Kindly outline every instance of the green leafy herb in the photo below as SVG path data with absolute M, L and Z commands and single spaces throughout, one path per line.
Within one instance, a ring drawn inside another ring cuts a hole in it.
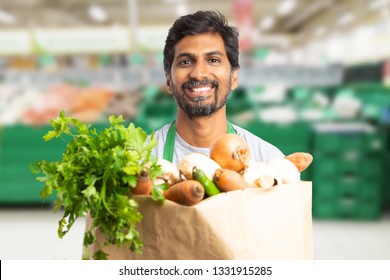
M 58 234 L 61 239 L 71 228 L 77 219 L 89 213 L 93 221 L 92 228 L 85 232 L 83 245 L 88 248 L 96 239 L 95 233 L 98 228 L 107 238 L 107 245 L 125 246 L 135 252 L 142 253 L 142 242 L 135 225 L 142 220 L 142 214 L 137 211 L 138 204 L 130 195 L 130 189 L 135 187 L 140 172 L 146 168 L 153 179 L 162 172 L 161 166 L 157 164 L 157 158 L 152 155 L 151 151 L 157 144 L 154 134 L 148 135 L 140 128 L 136 128 L 132 123 L 125 127 L 123 117 L 109 116 L 109 126 L 99 133 L 89 124 L 85 124 L 77 119 L 65 116 L 65 112 L 61 111 L 58 118 L 50 120 L 53 130 L 48 131 L 44 137 L 46 141 L 59 137 L 68 142 L 61 160 L 56 162 L 49 162 L 45 160 L 37 161 L 31 167 L 32 173 L 44 175 L 42 176 L 37 175 L 37 180 L 45 183 L 40 195 L 46 197 L 56 192 L 55 211 L 63 207 L 64 211 L 63 218 L 59 221 Z M 161 186 L 155 186 L 151 198 L 156 201 L 164 202 L 165 198 L 158 190 Z M 95 253 L 93 258 L 100 259 L 107 259 L 107 254 L 102 250 Z

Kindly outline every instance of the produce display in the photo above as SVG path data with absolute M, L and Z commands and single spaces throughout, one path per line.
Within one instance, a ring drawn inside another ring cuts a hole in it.
M 10 86 L 0 85 L 0 125 L 4 124 L 9 125 L 21 123 L 33 126 L 38 126 L 50 124 L 50 119 L 55 118 L 60 110 L 65 110 L 68 115 L 78 119 L 86 123 L 96 123 L 101 121 L 106 116 L 113 115 L 117 116 L 122 115 L 125 120 L 132 120 L 137 117 L 139 106 L 143 99 L 143 92 L 139 90 L 114 89 L 108 86 L 96 85 L 80 85 L 68 83 L 61 83 L 46 87 L 31 87 L 27 89 L 20 86 Z
M 133 252 L 142 253 L 143 244 L 136 227 L 143 217 L 137 208 L 136 196 L 148 196 L 157 203 L 163 204 L 166 199 L 189 207 L 197 204 L 210 197 L 224 192 L 237 191 L 247 188 L 258 188 L 269 190 L 278 185 L 300 181 L 300 174 L 311 164 L 313 157 L 309 154 L 300 152 L 267 162 L 258 162 L 251 160 L 248 144 L 237 135 L 226 134 L 217 138 L 211 147 L 210 156 L 199 153 L 191 153 L 184 157 L 177 166 L 165 160 L 154 157 L 150 152 L 157 144 L 154 134 L 148 135 L 140 128 L 131 123 L 127 128 L 123 124 L 123 118 L 111 116 L 109 120 L 110 126 L 99 133 L 88 125 L 73 117 L 66 117 L 63 110 L 57 118 L 51 120 L 53 129 L 44 136 L 45 141 L 59 136 L 68 142 L 61 161 L 49 162 L 45 160 L 37 161 L 31 168 L 34 173 L 43 175 L 36 178 L 45 184 L 41 194 L 44 198 L 55 192 L 57 197 L 55 211 L 64 208 L 63 218 L 59 222 L 58 235 L 62 238 L 70 229 L 77 219 L 88 214 L 93 220 L 92 226 L 85 232 L 83 245 L 85 249 L 96 241 L 96 231 L 102 232 L 106 237 L 106 245 L 125 246 Z M 106 259 L 107 255 L 102 249 L 93 254 L 93 259 Z

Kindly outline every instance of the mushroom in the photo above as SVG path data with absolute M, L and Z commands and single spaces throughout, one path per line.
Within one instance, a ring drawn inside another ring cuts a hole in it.
M 267 162 L 269 166 L 273 168 L 279 175 L 281 177 L 283 184 L 294 183 L 299 182 L 300 180 L 300 173 L 297 167 L 289 160 L 285 158 L 275 158 Z
M 258 162 L 251 159 L 248 166 L 245 170 L 243 174 L 244 178 L 247 183 L 249 187 L 256 187 L 265 189 L 269 189 L 274 186 L 282 184 L 282 179 L 279 175 L 268 163 L 262 162 Z
M 157 176 L 153 183 L 156 185 L 161 184 L 164 182 L 168 184 L 170 186 L 175 184 L 179 182 L 180 180 L 180 174 L 179 170 L 174 164 L 167 160 L 159 158 L 157 164 L 160 165 L 163 172 L 161 175 Z

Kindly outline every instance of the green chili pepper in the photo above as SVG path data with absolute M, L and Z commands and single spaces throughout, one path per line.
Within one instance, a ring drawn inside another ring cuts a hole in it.
M 193 173 L 192 175 L 195 180 L 201 183 L 205 190 L 206 195 L 208 196 L 212 196 L 217 194 L 221 192 L 220 191 L 214 183 L 214 182 L 207 177 L 203 170 L 200 169 L 195 166 L 193 169 Z

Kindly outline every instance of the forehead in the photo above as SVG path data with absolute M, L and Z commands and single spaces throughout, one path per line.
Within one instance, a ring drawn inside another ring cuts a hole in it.
M 195 55 L 200 55 L 211 52 L 218 51 L 224 55 L 226 55 L 226 52 L 223 39 L 218 33 L 201 33 L 203 34 L 191 35 L 186 36 L 176 44 L 175 49 L 174 57 L 175 57 L 183 53 L 187 53 Z

